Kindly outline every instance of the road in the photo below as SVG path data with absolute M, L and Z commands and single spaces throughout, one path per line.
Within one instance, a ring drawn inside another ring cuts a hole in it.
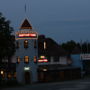
M 90 78 L 86 78 L 81 80 L 65 81 L 61 82 L 47 83 L 43 83 L 39 84 L 41 83 L 37 84 L 27 85 L 21 87 L 11 88 L 7 88 L 2 90 L 90 90 Z

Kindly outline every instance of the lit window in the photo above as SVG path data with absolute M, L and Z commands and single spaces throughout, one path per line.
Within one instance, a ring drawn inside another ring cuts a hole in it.
M 24 43 L 24 48 L 28 48 L 28 40 L 25 40 Z
M 12 77 L 11 73 L 8 73 L 7 76 L 8 79 L 11 79 Z
M 21 46 L 20 45 L 19 41 L 16 41 L 16 47 L 17 49 Z
M 47 47 L 46 46 L 46 42 L 44 42 L 44 51 Z
M 20 57 L 18 55 L 17 59 L 17 63 L 20 63 Z
M 34 56 L 34 63 L 38 62 L 37 61 L 37 56 Z
M 29 63 L 29 57 L 27 56 L 24 57 L 24 62 L 27 63 Z
M 16 78 L 16 72 L 14 72 L 13 77 Z
M 36 46 L 36 39 L 34 42 L 34 48 L 38 48 Z

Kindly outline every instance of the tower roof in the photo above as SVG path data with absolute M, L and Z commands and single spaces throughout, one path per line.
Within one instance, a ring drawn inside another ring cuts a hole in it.
M 28 20 L 26 18 L 23 23 L 21 25 L 20 29 L 32 29 L 32 27 Z

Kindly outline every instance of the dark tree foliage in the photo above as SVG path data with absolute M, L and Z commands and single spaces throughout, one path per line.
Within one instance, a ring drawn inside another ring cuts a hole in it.
M 64 43 L 62 44 L 62 48 L 63 48 L 69 53 L 73 52 L 72 51 L 76 46 L 76 42 L 72 40 L 70 41 L 66 42 L 68 43 Z
M 6 19 L 0 12 L 0 62 L 1 62 L 3 61 L 1 60 L 5 58 L 10 59 L 13 54 L 14 54 L 15 50 L 15 46 L 14 41 L 15 41 L 15 37 L 12 35 L 13 29 L 10 25 L 10 21 L 6 20 Z

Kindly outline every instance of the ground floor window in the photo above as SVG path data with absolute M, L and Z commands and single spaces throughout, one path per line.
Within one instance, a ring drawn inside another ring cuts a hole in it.
M 37 56 L 34 56 L 34 63 L 38 62 L 37 61 Z
M 20 57 L 18 55 L 17 60 L 18 65 L 20 62 Z

